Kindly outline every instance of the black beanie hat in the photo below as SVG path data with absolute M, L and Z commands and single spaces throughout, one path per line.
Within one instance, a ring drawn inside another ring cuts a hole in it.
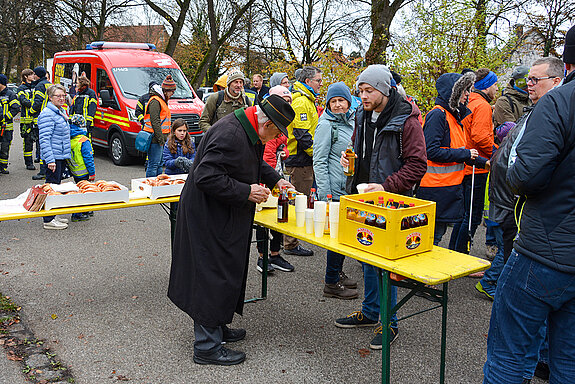
M 272 94 L 260 103 L 260 107 L 264 113 L 285 136 L 288 136 L 287 128 L 292 122 L 295 117 L 295 113 L 290 104 L 281 97 L 275 94 Z
M 45 77 L 47 73 L 46 69 L 42 66 L 37 66 L 39 67 L 34 68 L 34 72 L 39 78 L 43 78 Z
M 563 62 L 570 64 L 575 64 L 575 25 L 570 28 L 566 34 L 565 38 L 565 42 L 563 54 Z

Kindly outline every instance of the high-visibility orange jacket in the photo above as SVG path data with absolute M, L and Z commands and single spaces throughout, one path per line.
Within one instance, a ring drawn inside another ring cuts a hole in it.
M 441 187 L 458 185 L 462 183 L 464 175 L 464 163 L 455 162 L 443 163 L 432 161 L 428 157 L 427 164 L 427 171 L 420 183 L 420 187 Z M 448 112 L 440 105 L 436 105 L 433 109 L 438 109 L 444 112 L 449 127 L 450 135 L 450 148 L 454 149 L 465 148 L 465 134 L 460 125 L 452 114 Z
M 480 156 L 487 159 L 491 158 L 494 142 L 494 137 L 492 117 L 492 108 L 487 99 L 485 94 L 474 91 L 469 95 L 469 102 L 467 106 L 471 111 L 471 115 L 467 116 L 462 122 L 464 127 L 466 139 L 466 148 L 471 149 L 477 149 Z M 470 175 L 472 172 L 472 167 L 466 164 L 465 171 L 465 175 Z M 475 173 L 488 173 L 488 170 L 482 169 L 476 167 Z
M 150 113 L 148 110 L 149 105 L 152 100 L 157 100 L 159 103 L 161 108 L 160 112 L 160 116 L 161 134 L 169 134 L 171 127 L 171 113 L 169 109 L 167 104 L 164 99 L 157 95 L 153 95 L 148 102 L 145 109 L 144 120 L 144 130 L 151 133 L 154 133 L 154 129 L 151 122 Z

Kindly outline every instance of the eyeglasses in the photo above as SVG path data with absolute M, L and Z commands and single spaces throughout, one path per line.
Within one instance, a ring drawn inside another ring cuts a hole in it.
M 323 82 L 322 78 L 318 79 L 311 79 L 311 81 L 314 81 L 318 83 L 318 84 L 322 84 Z
M 550 76 L 546 77 L 542 77 L 540 78 L 532 77 L 528 77 L 527 80 L 528 84 L 530 81 L 533 85 L 537 85 L 540 80 L 551 79 L 556 78 L 556 76 Z
M 64 98 L 67 96 L 64 94 L 56 94 L 51 97 L 58 98 Z

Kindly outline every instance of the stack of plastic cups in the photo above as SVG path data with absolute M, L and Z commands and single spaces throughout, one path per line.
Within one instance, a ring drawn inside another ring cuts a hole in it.
M 340 204 L 339 202 L 333 202 L 331 203 L 330 204 L 329 216 L 330 232 L 330 237 L 333 239 L 337 239 L 338 235 L 339 216 Z
M 296 223 L 296 227 L 301 227 L 305 226 L 305 222 L 306 218 L 305 212 L 307 207 L 307 196 L 303 195 L 296 195 L 295 200 Z
M 305 212 L 305 217 L 306 233 L 311 235 L 314 231 L 314 220 L 313 222 L 314 214 L 314 209 L 307 209 L 306 207 Z
M 322 201 L 316 201 L 314 204 L 313 216 L 315 237 L 323 237 L 326 219 L 326 211 L 327 203 Z

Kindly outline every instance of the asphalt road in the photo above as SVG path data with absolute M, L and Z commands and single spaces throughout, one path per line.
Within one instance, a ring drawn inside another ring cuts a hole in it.
M 338 329 L 333 324 L 334 319 L 360 309 L 361 299 L 346 301 L 322 298 L 325 251 L 313 246 L 314 257 L 286 257 L 297 269 L 292 273 L 277 273 L 269 278 L 269 296 L 267 300 L 246 305 L 244 316 L 236 316 L 232 326 L 247 328 L 247 339 L 232 346 L 247 353 L 247 360 L 239 366 L 229 367 L 200 366 L 193 363 L 193 321 L 170 302 L 166 296 L 170 263 L 169 220 L 160 205 L 137 208 L 98 212 L 88 222 L 74 223 L 65 231 L 43 231 L 41 219 L 0 222 L 0 267 L 5 273 L 0 275 L 0 291 L 22 306 L 21 317 L 38 338 L 42 338 L 63 363 L 71 368 L 76 383 L 113 383 L 121 375 L 133 383 L 294 383 L 375 383 L 380 381 L 381 354 L 375 351 L 363 357 L 358 351 L 367 348 L 373 335 L 372 329 Z M 481 383 L 491 303 L 474 290 L 477 279 L 463 278 L 449 283 L 448 333 L 446 383 Z M 434 383 L 439 382 L 439 357 L 441 313 L 435 310 L 400 322 L 400 335 L 392 347 L 392 382 L 397 384 Z M 36 172 L 26 170 L 23 164 L 21 138 L 16 135 L 10 154 L 9 175 L 0 175 L 0 195 L 2 199 L 15 197 L 34 184 L 30 177 Z M 144 177 L 143 165 L 116 167 L 100 150 L 96 156 L 97 178 L 116 181 L 129 187 L 131 178 Z M 0 354 L 0 383 L 14 384 L 21 380 L 18 367 L 5 359 Z M 254 245 L 251 256 L 247 292 L 248 298 L 259 295 L 261 278 L 255 267 L 257 254 Z M 429 301 L 415 297 L 399 312 L 400 316 L 429 307 Z M 361 280 L 361 266 L 350 258 L 343 267 L 348 275 Z M 471 254 L 484 256 L 484 227 L 480 228 Z

